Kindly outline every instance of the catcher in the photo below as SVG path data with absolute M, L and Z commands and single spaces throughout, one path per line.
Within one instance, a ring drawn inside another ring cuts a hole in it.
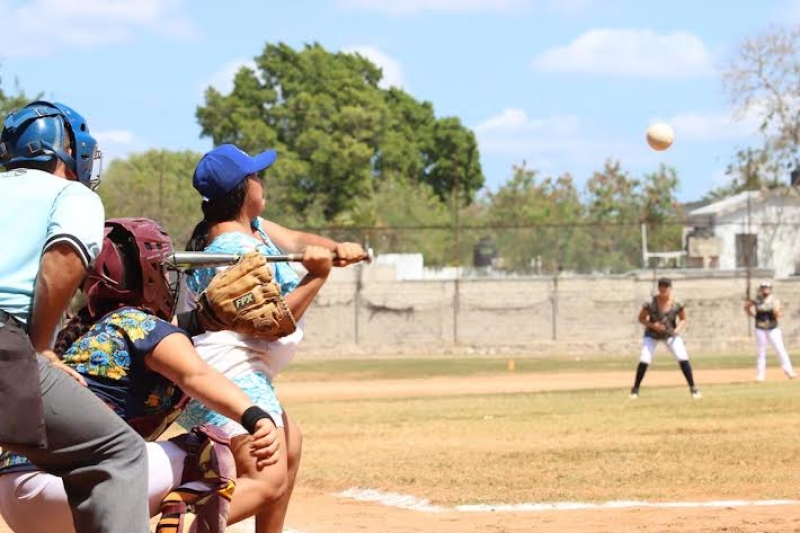
M 669 278 L 660 278 L 658 282 L 658 294 L 649 301 L 644 303 L 638 317 L 638 321 L 644 328 L 643 344 L 634 384 L 630 392 L 630 399 L 638 399 L 640 387 L 653 356 L 654 350 L 658 343 L 663 342 L 678 362 L 689 387 L 692 398 L 699 399 L 703 397 L 695 385 L 689 357 L 682 339 L 679 335 L 686 325 L 686 316 L 683 304 L 674 299 L 671 292 L 672 282 Z
M 203 425 L 186 434 L 167 441 L 154 442 L 185 405 L 183 392 L 238 420 L 254 435 L 252 451 L 262 468 L 274 463 L 281 456 L 275 426 L 269 415 L 253 404 L 244 392 L 203 361 L 195 351 L 185 331 L 171 324 L 176 303 L 177 285 L 169 282 L 162 261 L 172 253 L 171 241 L 162 228 L 148 219 L 113 219 L 106 222 L 106 234 L 101 251 L 83 286 L 87 304 L 59 335 L 55 348 L 64 364 L 79 374 L 92 392 L 147 441 L 150 516 L 162 513 L 158 533 L 222 533 L 225 528 L 236 473 L 228 436 Z M 62 478 L 41 472 L 23 456 L 4 453 L 0 459 L 0 513 L 13 531 L 24 533 L 74 532 Z M 195 322 L 207 322 L 202 311 L 195 315 Z M 249 262 L 232 269 L 233 274 L 251 266 Z M 241 279 L 255 279 L 247 269 Z M 253 286 L 251 292 L 260 295 L 260 287 Z M 223 313 L 225 298 L 217 312 Z M 198 518 L 189 526 L 192 515 Z
M 252 157 L 233 145 L 225 144 L 206 153 L 195 169 L 193 185 L 203 198 L 201 206 L 205 218 L 196 226 L 187 250 L 243 255 L 254 250 L 263 255 L 302 252 L 305 276 L 301 279 L 288 263 L 274 263 L 274 278 L 297 324 L 294 332 L 273 341 L 267 337 L 239 332 L 232 329 L 195 336 L 193 340 L 200 356 L 241 387 L 258 405 L 271 414 L 279 427 L 279 437 L 283 451 L 277 463 L 259 471 L 247 450 L 250 437 L 237 421 L 221 416 L 200 402 L 192 401 L 178 421 L 185 427 L 208 423 L 222 427 L 231 437 L 238 472 L 237 487 L 247 487 L 242 498 L 234 498 L 230 516 L 231 524 L 255 513 L 256 533 L 281 533 L 299 465 L 302 435 L 299 428 L 280 403 L 273 387 L 273 381 L 280 370 L 290 363 L 303 336 L 304 322 L 303 316 L 325 282 L 333 265 L 344 266 L 362 260 L 365 255 L 363 248 L 356 243 L 339 243 L 320 236 L 288 229 L 259 217 L 265 208 L 263 172 L 276 161 L 276 152 L 270 149 Z M 207 289 L 220 269 L 204 268 L 193 272 L 186 283 L 196 295 Z M 200 305 L 205 306 L 201 295 Z

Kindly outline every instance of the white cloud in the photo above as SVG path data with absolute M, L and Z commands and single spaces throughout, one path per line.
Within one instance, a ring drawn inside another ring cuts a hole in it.
M 253 60 L 237 59 L 228 62 L 210 76 L 210 78 L 201 84 L 201 90 L 203 93 L 207 87 L 211 86 L 224 95 L 229 94 L 232 90 L 235 76 L 241 68 L 245 67 L 255 72 L 258 72 L 256 64 Z
M 502 157 L 517 162 L 524 160 L 533 167 L 543 170 L 559 172 L 568 170 L 577 171 L 576 163 L 584 162 L 590 165 L 601 165 L 606 158 L 623 158 L 626 162 L 632 159 L 625 154 L 635 153 L 632 143 L 591 132 L 591 127 L 575 115 L 554 116 L 539 118 L 530 117 L 525 110 L 517 108 L 508 108 L 474 126 L 482 154 Z
M 708 75 L 714 72 L 712 54 L 700 38 L 687 32 L 678 32 L 661 35 L 647 29 L 601 29 L 589 30 L 567 45 L 547 50 L 534 59 L 534 67 L 543 71 L 588 73 L 657 78 L 683 78 Z
M 376 65 L 382 69 L 383 77 L 379 85 L 383 88 L 393 87 L 403 88 L 405 84 L 403 69 L 398 61 L 383 52 L 379 49 L 373 46 L 355 46 L 341 50 L 346 53 L 356 53 L 371 61 Z
M 143 140 L 138 138 L 134 133 L 127 130 L 120 129 L 118 130 L 110 130 L 92 131 L 92 136 L 97 139 L 99 147 L 103 154 L 104 167 L 113 159 L 122 158 L 126 158 L 129 154 L 146 150 L 150 146 Z
M 34 0 L 17 7 L 9 6 L 7 0 L 0 0 L 0 10 L 3 14 L 3 27 L 0 33 L 0 48 L 4 57 L 10 58 L 17 57 L 43 56 L 65 47 L 89 48 L 132 40 L 137 32 L 148 31 L 180 40 L 194 39 L 198 32 L 189 19 L 181 13 L 183 0 Z
M 533 4 L 532 0 L 338 0 L 338 5 L 345 8 L 365 10 L 378 11 L 394 15 L 408 15 L 420 12 L 430 11 L 449 12 L 511 12 Z

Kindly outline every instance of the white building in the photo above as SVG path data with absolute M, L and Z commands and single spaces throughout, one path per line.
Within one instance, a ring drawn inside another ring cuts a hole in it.
M 688 213 L 684 236 L 686 254 L 686 266 L 726 270 L 753 268 L 773 270 L 776 279 L 800 274 L 800 189 L 796 187 L 785 187 L 780 189 L 743 192 L 693 210 Z

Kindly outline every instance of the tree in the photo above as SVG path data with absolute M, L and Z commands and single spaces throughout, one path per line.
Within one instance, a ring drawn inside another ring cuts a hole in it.
M 683 212 L 676 197 L 679 181 L 676 169 L 662 164 L 657 171 L 645 174 L 641 186 L 642 200 L 641 219 L 648 227 L 648 248 L 653 251 L 672 251 L 679 250 L 682 244 L 682 226 Z
M 275 179 L 282 184 L 275 189 L 283 196 L 275 199 L 296 217 L 314 206 L 321 207 L 325 218 L 330 221 L 369 198 L 381 180 L 398 175 L 415 182 L 429 184 L 442 201 L 450 195 L 457 166 L 464 198 L 469 199 L 484 184 L 474 134 L 454 118 L 435 118 L 431 103 L 418 101 L 398 88 L 385 90 L 378 87 L 382 74 L 378 67 L 360 55 L 328 52 L 318 44 L 307 45 L 299 52 L 284 44 L 267 44 L 256 60 L 257 72 L 243 67 L 236 75 L 232 92 L 224 96 L 212 87 L 205 91 L 205 105 L 198 108 L 197 115 L 204 136 L 210 136 L 216 144 L 231 142 L 252 153 L 273 146 L 279 150 L 280 158 L 274 172 Z
M 579 248 L 580 237 L 576 232 L 580 224 L 583 208 L 572 175 L 565 174 L 555 179 L 540 177 L 539 171 L 527 168 L 524 162 L 519 166 L 515 166 L 510 180 L 499 188 L 497 193 L 489 193 L 488 224 L 505 227 L 497 233 L 498 250 L 505 268 L 518 271 L 528 271 L 541 264 L 541 271 L 555 273 L 565 264 L 573 266 L 577 260 L 573 252 Z
M 755 37 L 746 39 L 742 42 L 736 55 L 723 70 L 722 76 L 723 84 L 738 117 L 756 116 L 759 121 L 759 130 L 763 139 L 763 146 L 739 149 L 728 171 L 735 176 L 732 191 L 757 189 L 764 185 L 772 187 L 786 183 L 786 174 L 799 165 L 798 152 L 800 144 L 800 26 L 772 28 Z
M 387 252 L 396 253 L 422 253 L 427 266 L 444 266 L 452 263 L 455 256 L 451 213 L 446 205 L 442 203 L 429 185 L 397 177 L 384 180 L 377 185 L 375 193 L 370 198 L 358 203 L 348 214 L 348 219 L 342 222 L 346 225 L 367 228 L 375 228 L 363 232 L 358 240 L 369 243 L 378 254 Z
M 195 226 L 202 218 L 200 194 L 191 186 L 192 176 L 196 165 L 202 155 L 191 151 L 175 152 L 155 149 L 129 156 L 127 160 L 113 160 L 104 176 L 98 191 L 104 203 L 107 218 L 122 217 L 145 217 L 157 221 L 169 232 L 176 249 L 183 249 Z
M 594 172 L 586 184 L 587 204 L 587 220 L 592 226 L 590 230 L 592 241 L 591 249 L 594 256 L 594 270 L 612 272 L 624 271 L 640 263 L 638 259 L 641 253 L 640 234 L 641 208 L 643 201 L 641 194 L 641 182 L 631 177 L 628 172 L 622 170 L 619 161 L 607 160 L 603 170 Z
M 9 113 L 27 104 L 31 101 L 41 98 L 41 93 L 35 98 L 29 98 L 23 93 L 18 84 L 15 84 L 16 94 L 14 95 L 10 95 L 5 92 L 2 87 L 2 79 L 0 76 L 0 119 L 4 119 Z

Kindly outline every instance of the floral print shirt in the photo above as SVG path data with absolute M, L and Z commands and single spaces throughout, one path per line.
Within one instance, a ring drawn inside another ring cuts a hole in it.
M 148 369 L 144 359 L 163 339 L 174 333 L 187 334 L 181 329 L 157 317 L 132 307 L 124 307 L 108 314 L 97 322 L 66 351 L 62 359 L 84 377 L 90 390 L 130 425 L 147 441 L 155 440 L 178 415 L 183 395 L 176 385 L 163 376 Z M 32 468 L 25 457 L 5 452 L 0 456 L 0 473 Z

